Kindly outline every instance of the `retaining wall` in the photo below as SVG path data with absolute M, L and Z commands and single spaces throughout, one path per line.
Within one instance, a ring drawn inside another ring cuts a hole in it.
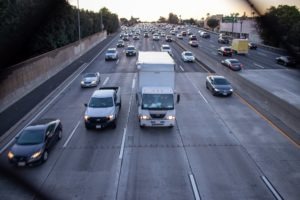
M 71 63 L 99 43 L 105 39 L 107 35 L 106 32 L 101 32 L 80 40 L 82 42 L 75 42 L 64 47 L 59 48 L 50 52 L 44 54 L 25 61 L 11 67 L 6 70 L 6 78 L 0 81 L 0 112 L 1 112 L 14 103 L 62 70 Z

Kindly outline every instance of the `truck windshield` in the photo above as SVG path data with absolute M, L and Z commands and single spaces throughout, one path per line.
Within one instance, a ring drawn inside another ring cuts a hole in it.
M 88 106 L 94 108 L 101 108 L 112 107 L 113 105 L 113 101 L 112 97 L 98 98 L 95 97 L 91 98 L 91 99 Z
M 143 94 L 142 99 L 142 109 L 157 110 L 170 110 L 174 109 L 174 105 L 173 94 Z

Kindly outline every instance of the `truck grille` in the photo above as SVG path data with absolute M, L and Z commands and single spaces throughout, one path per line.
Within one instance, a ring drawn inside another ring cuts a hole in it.
M 88 119 L 90 120 L 89 121 L 92 123 L 106 123 L 109 119 L 106 117 L 92 117 Z
M 165 114 L 150 114 L 151 118 L 155 119 L 159 119 L 157 118 L 161 119 L 165 117 Z

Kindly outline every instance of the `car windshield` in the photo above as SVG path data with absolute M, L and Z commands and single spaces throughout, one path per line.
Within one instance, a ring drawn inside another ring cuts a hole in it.
M 88 73 L 90 74 L 86 74 L 85 73 L 84 78 L 96 77 L 96 74 L 92 73 Z
M 142 109 L 163 110 L 170 110 L 174 108 L 173 94 L 143 94 L 142 101 Z
M 231 49 L 229 48 L 224 48 L 224 51 L 231 51 Z
M 229 83 L 226 79 L 222 78 L 215 78 L 214 81 L 214 85 L 229 85 Z
M 44 139 L 44 129 L 30 130 L 26 130 L 25 128 L 18 138 L 16 143 L 19 145 L 33 145 L 42 143 Z
M 135 50 L 135 48 L 133 47 L 127 47 L 127 50 Z
M 100 97 L 93 97 L 92 99 L 91 97 L 90 103 L 89 101 L 88 107 L 95 108 L 101 108 L 112 107 L 113 105 L 113 101 L 112 97 L 98 98 Z
M 193 54 L 189 52 L 187 52 L 186 51 L 185 56 L 193 56 Z
M 241 63 L 237 60 L 230 60 L 228 61 L 232 64 L 239 64 Z
M 170 47 L 163 47 L 163 50 L 170 50 Z
M 108 50 L 107 53 L 113 53 L 113 54 L 117 52 L 114 50 Z

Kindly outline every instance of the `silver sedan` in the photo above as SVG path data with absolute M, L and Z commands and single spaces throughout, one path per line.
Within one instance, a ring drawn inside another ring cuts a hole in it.
M 81 82 L 81 86 L 82 88 L 87 87 L 96 87 L 100 82 L 100 73 L 98 72 L 94 73 L 88 73 L 84 74 Z

